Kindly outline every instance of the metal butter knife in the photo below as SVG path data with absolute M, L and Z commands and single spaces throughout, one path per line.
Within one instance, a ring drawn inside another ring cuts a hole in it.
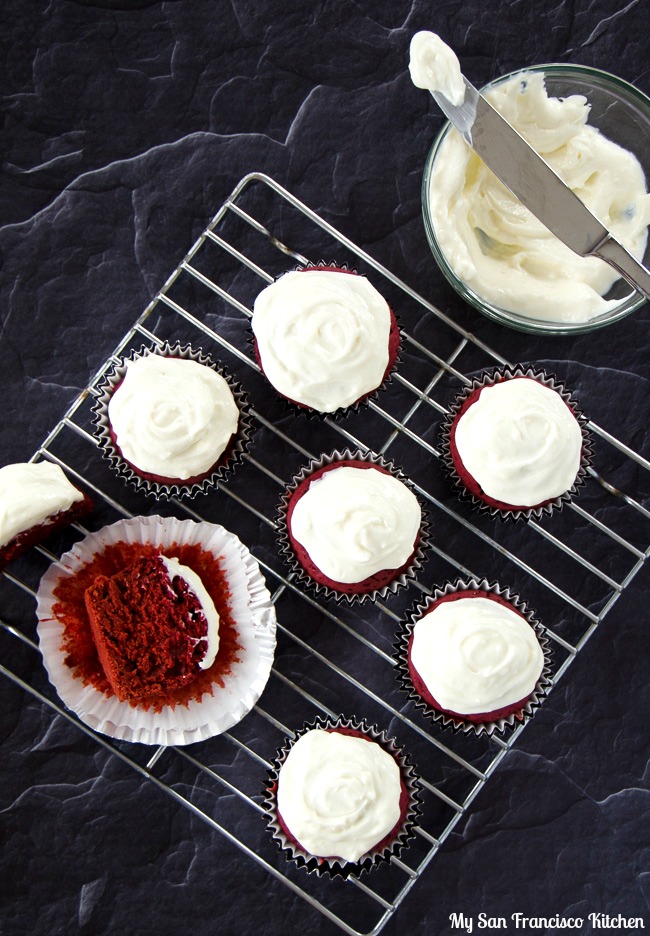
M 461 106 L 454 105 L 439 91 L 432 92 L 435 101 L 466 142 L 503 183 L 551 232 L 576 253 L 583 257 L 596 256 L 611 265 L 644 296 L 650 299 L 650 271 L 625 248 L 592 213 L 555 172 L 463 75 L 465 86 L 465 99 Z

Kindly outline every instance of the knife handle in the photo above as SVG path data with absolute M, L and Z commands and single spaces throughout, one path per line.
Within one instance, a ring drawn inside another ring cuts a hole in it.
M 639 261 L 622 245 L 610 235 L 597 246 L 590 254 L 598 257 L 612 266 L 646 298 L 650 300 L 650 271 Z

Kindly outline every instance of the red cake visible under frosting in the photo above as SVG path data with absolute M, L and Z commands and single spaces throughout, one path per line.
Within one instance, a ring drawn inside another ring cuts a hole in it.
M 116 696 L 121 700 L 133 700 L 154 695 L 186 685 L 198 675 L 201 661 L 206 654 L 208 625 L 199 599 L 180 575 L 170 576 L 164 561 L 159 555 L 139 559 L 132 565 L 112 577 L 100 575 L 85 592 L 85 601 L 92 633 L 103 670 Z
M 159 693 L 154 693 L 138 700 L 129 700 L 129 704 L 147 710 L 161 711 L 165 706 L 187 705 L 193 701 L 200 701 L 205 694 L 211 695 L 225 685 L 225 681 L 242 657 L 239 629 L 233 613 L 230 587 L 221 559 L 197 544 L 173 544 L 160 550 L 154 545 L 121 541 L 107 546 L 88 561 L 73 576 L 63 576 L 53 591 L 55 602 L 52 609 L 63 630 L 61 649 L 65 659 L 65 664 L 84 685 L 91 686 L 108 697 L 115 695 L 99 660 L 86 605 L 85 594 L 99 576 L 112 577 L 132 566 L 137 560 L 161 554 L 176 559 L 199 576 L 219 615 L 219 650 L 214 663 L 206 669 L 201 669 L 193 680 L 178 689 L 167 688 Z

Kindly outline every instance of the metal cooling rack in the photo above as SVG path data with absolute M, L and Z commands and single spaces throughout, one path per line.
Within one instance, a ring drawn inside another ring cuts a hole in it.
M 279 644 L 270 682 L 253 712 L 229 733 L 188 748 L 150 748 L 118 742 L 93 733 L 62 707 L 38 663 L 33 598 L 43 569 L 87 529 L 79 524 L 59 536 L 54 547 L 37 549 L 5 571 L 0 587 L 9 622 L 0 627 L 0 638 L 12 646 L 4 658 L 23 662 L 0 670 L 7 678 L 93 739 L 201 819 L 254 862 L 348 934 L 377 934 L 395 913 L 524 727 L 502 737 L 476 739 L 433 727 L 404 697 L 396 682 L 391 648 L 400 618 L 415 600 L 443 581 L 461 576 L 495 579 L 517 591 L 545 622 L 554 651 L 556 683 L 642 566 L 649 553 L 650 514 L 640 493 L 635 499 L 619 490 L 623 485 L 647 492 L 648 461 L 591 422 L 597 448 L 595 465 L 579 502 L 539 523 L 508 525 L 479 516 L 456 499 L 441 469 L 435 433 L 450 400 L 473 372 L 507 361 L 454 322 L 271 179 L 256 172 L 245 177 L 139 319 L 34 455 L 58 463 L 97 498 L 89 529 L 132 514 L 159 512 L 220 522 L 243 538 L 260 562 L 277 608 Z M 348 882 L 322 880 L 289 864 L 270 840 L 263 817 L 261 789 L 269 762 L 285 736 L 318 714 L 355 715 L 388 730 L 410 752 L 422 778 L 424 805 L 415 843 L 386 866 Z M 255 443 L 232 479 L 206 498 L 152 504 L 113 476 L 96 448 L 90 413 L 94 390 L 111 363 L 134 347 L 168 340 L 194 343 L 221 361 L 249 391 L 256 423 Z M 384 601 L 352 607 L 314 599 L 294 583 L 275 547 L 275 510 L 285 484 L 312 456 L 347 447 L 369 450 L 393 460 L 411 478 L 427 508 L 435 535 L 432 554 L 415 583 Z M 248 322 L 253 299 L 262 287 L 293 265 L 333 258 L 368 274 L 399 314 L 403 337 L 400 367 L 388 388 L 366 407 L 340 421 L 291 415 L 268 389 L 252 354 Z

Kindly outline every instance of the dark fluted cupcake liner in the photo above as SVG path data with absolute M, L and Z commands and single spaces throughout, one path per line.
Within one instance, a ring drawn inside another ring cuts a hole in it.
M 296 579 L 316 596 L 320 598 L 332 598 L 339 602 L 358 603 L 386 598 L 413 580 L 428 557 L 428 549 L 433 538 L 427 512 L 417 498 L 421 511 L 420 533 L 415 549 L 406 569 L 388 583 L 379 588 L 364 592 L 346 592 L 334 589 L 314 579 L 298 560 L 290 540 L 287 517 L 290 500 L 300 484 L 321 468 L 342 461 L 356 461 L 375 465 L 382 468 L 407 486 L 417 496 L 413 484 L 402 471 L 392 463 L 373 453 L 347 449 L 322 455 L 305 466 L 294 477 L 282 496 L 277 515 L 278 533 L 278 543 L 281 554 L 289 565 Z
M 587 420 L 566 388 L 555 376 L 540 369 L 519 365 L 514 368 L 506 367 L 496 368 L 477 377 L 457 395 L 441 425 L 440 434 L 440 444 L 445 470 L 456 488 L 461 499 L 469 502 L 481 512 L 505 520 L 522 520 L 539 519 L 561 509 L 577 495 L 584 484 L 592 461 L 593 441 L 587 426 Z M 487 503 L 467 489 L 454 464 L 450 443 L 450 433 L 457 416 L 468 397 L 480 388 L 494 385 L 502 380 L 528 376 L 557 392 L 570 409 L 579 425 L 582 436 L 581 461 L 573 485 L 561 495 L 541 505 L 523 509 L 504 509 Z
M 247 394 L 222 366 L 208 355 L 187 345 L 166 343 L 160 346 L 149 347 L 144 345 L 114 365 L 94 392 L 96 398 L 92 408 L 94 431 L 103 457 L 108 460 L 113 471 L 138 491 L 157 498 L 190 497 L 206 493 L 228 478 L 247 453 L 253 429 L 253 421 Z M 212 369 L 225 379 L 234 397 L 239 413 L 237 429 L 226 449 L 212 469 L 196 481 L 183 483 L 182 479 L 168 484 L 145 477 L 133 466 L 126 461 L 113 440 L 108 413 L 108 405 L 112 395 L 124 378 L 127 362 L 150 354 L 192 360 Z
M 287 738 L 273 760 L 263 792 L 264 798 L 262 805 L 266 815 L 267 826 L 274 840 L 287 859 L 308 872 L 323 876 L 347 878 L 351 876 L 359 876 L 398 855 L 414 836 L 421 808 L 420 781 L 409 757 L 393 738 L 388 738 L 386 732 L 361 720 L 341 716 L 335 719 L 327 717 L 318 717 L 312 722 L 305 722 L 291 738 Z M 288 838 L 278 819 L 277 800 L 277 788 L 279 773 L 292 747 L 301 736 L 313 729 L 340 729 L 348 729 L 362 734 L 378 744 L 394 758 L 399 766 L 401 778 L 408 794 L 409 802 L 399 830 L 395 836 L 381 848 L 375 847 L 355 862 L 349 862 L 336 858 L 324 858 L 312 855 L 306 851 L 296 842 Z
M 552 657 L 549 640 L 544 634 L 546 630 L 517 594 L 495 582 L 471 578 L 467 580 L 458 579 L 434 590 L 432 595 L 416 603 L 397 634 L 394 657 L 397 665 L 396 671 L 402 689 L 421 711 L 437 725 L 455 732 L 489 736 L 495 733 L 502 733 L 528 721 L 541 704 L 551 687 Z M 544 664 L 532 694 L 520 710 L 491 722 L 476 722 L 458 717 L 432 707 L 418 692 L 413 683 L 409 668 L 409 644 L 415 625 L 432 607 L 441 598 L 460 591 L 482 591 L 497 595 L 519 612 L 534 630 L 543 652 Z
M 401 363 L 400 351 L 403 342 L 399 318 L 390 305 L 389 307 L 395 319 L 399 340 L 397 352 L 388 372 L 377 387 L 346 407 L 342 407 L 330 412 L 324 412 L 298 403 L 285 396 L 273 386 L 264 373 L 254 333 L 249 335 L 249 343 L 262 374 L 282 402 L 286 413 L 296 416 L 302 416 L 308 419 L 324 421 L 328 418 L 339 423 L 350 414 L 368 406 L 370 402 L 374 401 L 393 384 L 393 376 Z M 276 282 L 284 276 L 286 272 L 316 270 L 328 270 L 346 272 L 359 276 L 365 276 L 345 263 L 331 262 L 320 260 L 295 267 L 282 273 L 275 277 Z

